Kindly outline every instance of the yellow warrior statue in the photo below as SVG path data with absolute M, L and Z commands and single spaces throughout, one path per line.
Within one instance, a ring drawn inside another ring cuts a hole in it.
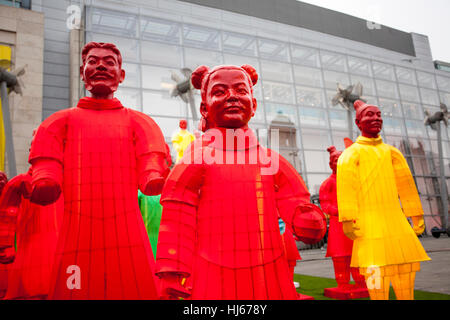
M 179 124 L 180 130 L 177 132 L 172 136 L 172 140 L 173 146 L 177 152 L 177 157 L 176 162 L 178 162 L 183 156 L 184 150 L 188 147 L 191 142 L 195 140 L 195 136 L 187 130 L 187 121 L 183 119 L 178 122 L 180 123 Z
M 414 180 L 404 157 L 398 149 L 383 142 L 379 134 L 382 128 L 383 122 L 379 108 L 359 100 L 354 103 L 356 111 L 356 124 L 362 133 L 354 144 L 345 150 L 339 159 L 337 169 L 337 195 L 339 214 L 339 221 L 343 223 L 343 230 L 347 237 L 354 240 L 351 267 L 358 267 L 365 277 L 371 300 L 388 300 L 391 282 L 398 300 L 414 300 L 414 287 L 415 275 L 420 269 L 420 261 L 430 260 L 417 237 L 424 231 L 423 211 Z M 412 219 L 413 228 L 408 221 L 407 217 Z

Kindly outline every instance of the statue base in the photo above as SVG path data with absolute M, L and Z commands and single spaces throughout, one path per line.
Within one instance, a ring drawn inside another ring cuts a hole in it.
M 362 288 L 355 285 L 350 285 L 347 287 L 325 288 L 324 291 L 324 296 L 328 297 L 329 298 L 340 300 L 349 300 L 369 297 L 369 294 L 367 289 L 366 288 Z
M 298 296 L 297 300 L 315 300 L 314 297 L 309 296 L 298 293 L 297 294 Z

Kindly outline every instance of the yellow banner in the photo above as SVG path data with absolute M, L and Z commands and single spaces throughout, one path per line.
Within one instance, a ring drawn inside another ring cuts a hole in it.
M 5 137 L 3 117 L 1 101 L 0 99 L 0 171 L 4 171 L 5 169 Z M 0 67 L 10 69 L 11 55 L 11 48 L 8 46 L 0 45 Z

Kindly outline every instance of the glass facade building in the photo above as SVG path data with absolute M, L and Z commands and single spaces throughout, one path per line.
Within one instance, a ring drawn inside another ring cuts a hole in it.
M 369 103 L 381 106 L 384 122 L 382 136 L 385 142 L 399 148 L 407 159 L 416 181 L 426 218 L 427 231 L 441 224 L 439 165 L 436 131 L 424 126 L 424 111 L 437 112 L 441 102 L 450 106 L 450 73 L 435 69 L 432 61 L 426 61 L 426 43 L 420 35 L 412 36 L 417 56 L 411 55 L 282 23 L 181 1 L 158 1 L 83 1 L 64 1 L 67 5 L 78 4 L 82 7 L 84 26 L 81 30 L 86 41 L 114 42 L 122 52 L 126 78 L 116 94 L 125 106 L 141 111 L 151 116 L 161 128 L 169 145 L 172 134 L 177 130 L 179 119 L 188 119 L 190 131 L 197 127 L 188 105 L 179 98 L 170 97 L 170 89 L 174 83 L 171 76 L 174 72 L 181 77 L 180 68 L 188 68 L 192 70 L 201 65 L 213 66 L 221 64 L 250 64 L 257 69 L 260 79 L 255 88 L 255 96 L 258 102 L 257 113 L 250 123 L 263 145 L 269 145 L 269 128 L 280 128 L 280 151 L 298 170 L 307 184 L 311 194 L 317 194 L 321 183 L 330 175 L 328 147 L 334 145 L 340 150 L 344 149 L 343 138 L 348 136 L 347 112 L 341 107 L 330 104 L 339 83 L 344 87 L 360 82 L 363 87 L 363 96 Z M 444 126 L 442 132 L 445 172 L 450 191 L 450 130 Z M 54 9 L 44 0 L 34 8 L 45 12 L 50 25 Z M 50 107 L 45 113 L 46 99 L 51 102 L 54 98 L 49 84 L 48 95 L 44 87 L 44 116 L 54 112 Z M 43 77 L 55 76 L 48 61 Z M 45 55 L 57 54 L 47 46 L 55 41 L 47 38 Z M 195 92 L 195 105 L 200 106 L 200 94 Z M 354 125 L 354 138 L 360 133 Z

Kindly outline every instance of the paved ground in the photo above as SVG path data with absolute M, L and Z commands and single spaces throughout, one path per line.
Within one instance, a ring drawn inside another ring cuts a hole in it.
M 424 291 L 450 294 L 450 237 L 443 235 L 438 239 L 430 237 L 420 239 L 427 253 L 432 260 L 421 263 L 421 270 L 416 276 L 415 289 Z M 296 266 L 295 273 L 299 274 L 329 278 L 334 278 L 334 271 L 331 258 L 325 258 L 326 248 L 321 249 L 307 250 L 299 251 L 302 259 Z

